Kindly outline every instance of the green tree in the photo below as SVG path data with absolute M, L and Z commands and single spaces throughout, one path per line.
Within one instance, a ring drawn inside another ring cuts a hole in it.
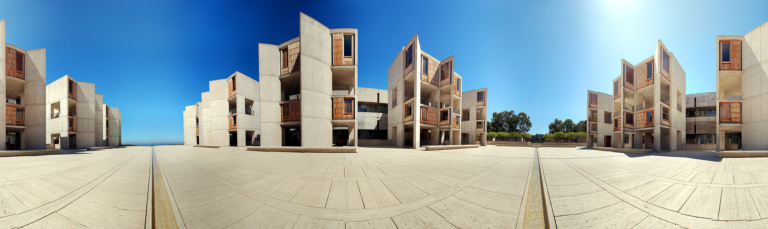
M 567 119 L 563 122 L 562 126 L 561 131 L 566 133 L 569 132 L 575 132 L 576 130 L 576 126 L 572 120 L 571 119 Z
M 587 124 L 585 120 L 580 121 L 577 125 L 577 129 L 576 132 L 586 132 L 587 130 Z
M 526 133 L 523 133 L 521 134 L 523 139 L 527 141 L 531 140 L 532 136 L 530 134 Z
M 562 126 L 563 122 L 560 120 L 556 118 L 553 122 L 549 124 L 549 132 L 550 134 L 554 134 L 562 131 Z
M 574 132 L 569 132 L 564 135 L 566 135 L 566 139 L 569 141 L 571 141 L 577 138 L 579 136 Z
M 554 140 L 554 134 L 546 134 L 543 136 L 543 140 L 547 141 L 551 141 Z
M 562 141 L 562 140 L 566 139 L 566 134 L 562 132 L 558 132 L 554 134 L 554 139 L 558 141 Z
M 521 112 L 517 115 L 518 117 L 518 122 L 517 129 L 522 133 L 526 133 L 531 129 L 532 125 L 530 118 L 525 112 Z
M 521 134 L 517 132 L 511 132 L 510 134 L 509 132 L 511 140 L 514 141 L 519 141 L 521 137 Z

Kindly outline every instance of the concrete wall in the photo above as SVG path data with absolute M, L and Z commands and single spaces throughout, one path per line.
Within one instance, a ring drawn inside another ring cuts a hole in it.
M 192 106 L 187 106 L 183 112 L 183 119 L 184 145 L 192 146 L 197 144 L 197 135 L 196 119 L 197 105 L 190 105 Z
M 70 77 L 66 75 L 47 85 L 46 88 L 46 133 L 45 138 L 46 144 L 52 144 L 52 135 L 57 134 L 59 135 L 59 144 L 61 145 L 61 149 L 68 149 L 69 138 L 68 125 L 69 101 L 67 89 L 68 89 L 68 84 Z M 51 109 L 51 105 L 58 102 L 59 104 L 58 118 L 52 118 L 52 113 L 55 112 Z
M 599 92 L 592 91 L 588 91 L 587 96 L 587 117 L 589 117 L 591 111 L 593 110 L 589 108 L 589 95 L 592 93 L 597 94 L 597 107 L 595 110 L 597 114 L 596 118 L 597 128 L 597 134 L 589 134 L 589 125 L 593 122 L 588 122 L 587 130 L 588 134 L 587 141 L 587 147 L 591 148 L 595 146 L 600 147 L 604 147 L 608 144 L 605 141 L 605 136 L 612 136 L 613 132 L 613 123 L 606 123 L 604 122 L 606 115 L 610 116 L 608 118 L 612 120 L 613 112 L 612 114 L 613 104 L 613 95 Z M 597 138 L 597 142 L 593 142 L 592 136 Z
M 246 139 L 246 131 L 254 131 L 253 138 L 261 134 L 259 116 L 259 95 L 260 93 L 259 82 L 239 72 L 235 72 L 237 85 L 236 102 L 237 124 L 237 146 L 246 146 L 246 141 L 252 141 L 255 139 Z M 251 114 L 246 114 L 246 100 L 252 100 L 254 102 Z
M 211 145 L 211 125 L 210 120 L 211 122 L 210 105 L 211 97 L 210 92 L 202 92 L 201 95 L 201 106 L 200 111 L 201 109 L 200 118 L 200 145 Z
M 94 116 L 95 120 L 95 146 L 105 146 L 104 137 L 104 133 L 106 129 L 103 120 L 104 120 L 103 103 L 103 95 L 99 94 L 95 94 L 95 112 Z
M 115 107 L 108 106 L 104 105 L 107 107 L 109 116 L 108 115 L 109 128 L 108 135 L 108 139 L 107 146 L 121 146 L 121 114 L 119 108 Z
M 487 131 L 487 104 L 488 99 L 487 87 L 482 89 L 478 89 L 467 91 L 462 93 L 461 105 L 464 110 L 469 109 L 469 121 L 463 121 L 461 125 L 461 134 L 468 134 L 469 138 L 469 144 L 474 144 L 477 135 L 480 134 L 480 145 L 484 146 L 487 145 L 487 139 L 486 135 Z M 483 90 L 484 94 L 485 106 L 477 107 L 477 93 Z M 485 131 L 477 132 L 477 121 L 483 121 L 483 126 Z M 481 117 L 477 117 L 479 111 Z M 483 115 L 486 118 L 482 118 Z
M 742 43 L 742 98 L 743 102 L 742 107 L 742 148 L 745 150 L 768 150 L 768 113 L 768 27 L 768 23 L 764 23 L 748 33 L 744 37 L 745 42 Z
M 280 54 L 276 45 L 264 44 L 259 44 L 259 77 L 260 81 L 259 102 L 259 111 L 261 132 L 264 133 L 261 137 L 261 146 L 275 147 L 276 146 L 282 146 L 282 130 L 280 125 L 281 123 L 280 103 L 281 99 L 280 91 L 281 85 L 280 78 Z
M 388 69 L 388 85 L 389 111 L 387 115 L 388 123 L 388 139 L 392 140 L 392 145 L 401 147 L 404 146 L 404 132 L 403 117 L 404 112 L 403 107 L 405 91 L 405 87 L 403 75 L 404 68 L 403 64 L 404 58 L 404 51 L 405 47 L 402 47 Z M 393 101 L 396 104 L 393 108 Z M 412 40 L 416 38 L 415 35 Z
M 330 146 L 332 143 L 332 135 L 327 133 L 332 133 L 332 126 L 331 122 L 332 114 L 332 102 L 330 98 L 332 93 L 332 73 L 330 68 L 332 63 L 332 43 L 329 29 L 314 19 L 302 13 L 300 16 L 300 39 L 301 43 L 300 60 L 301 81 L 300 85 L 301 101 L 301 138 L 302 146 L 312 147 L 313 146 Z
M 25 105 L 25 114 L 24 149 L 46 149 L 45 135 L 46 129 L 45 113 L 46 97 L 45 93 L 46 75 L 46 49 L 36 49 L 28 51 L 25 57 L 25 80 L 26 78 L 25 90 L 22 103 Z
M 686 102 L 686 108 L 703 107 L 712 107 L 717 106 L 716 97 L 716 92 L 709 92 L 705 93 L 689 94 L 685 96 Z
M 209 92 L 210 100 L 209 104 L 210 124 L 210 145 L 217 146 L 230 146 L 229 131 L 229 104 L 227 100 L 228 94 L 228 84 L 227 79 L 209 81 Z
M 96 127 L 95 112 L 95 84 L 91 83 L 79 82 L 77 84 L 77 102 L 76 107 L 77 121 L 76 148 L 87 148 L 95 146 L 95 131 Z

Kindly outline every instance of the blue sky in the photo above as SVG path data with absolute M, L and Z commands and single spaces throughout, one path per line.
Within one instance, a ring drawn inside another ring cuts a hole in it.
M 675 54 L 687 74 L 687 94 L 715 91 L 715 35 L 742 35 L 768 21 L 768 1 L 533 1 L 477 1 L 473 5 L 462 1 L 277 1 L 273 2 L 232 1 L 0 1 L 0 19 L 7 19 L 7 42 L 25 49 L 47 48 L 47 83 L 68 74 L 79 81 L 96 83 L 96 93 L 103 94 L 106 104 L 120 108 L 123 118 L 123 144 L 182 143 L 183 139 L 182 113 L 184 107 L 200 101 L 200 93 L 208 90 L 208 81 L 224 78 L 237 70 L 258 80 L 257 43 L 278 44 L 298 36 L 299 12 L 305 12 L 330 28 L 359 28 L 359 87 L 387 88 L 387 70 L 398 50 L 415 34 L 419 34 L 423 50 L 440 59 L 455 55 L 455 69 L 464 79 L 464 89 L 488 88 L 489 112 L 508 110 L 528 113 L 533 124 L 530 133 L 546 133 L 548 125 L 554 118 L 580 120 L 586 119 L 586 90 L 610 92 L 612 79 L 619 75 L 621 58 L 636 63 L 651 56 L 658 38 Z

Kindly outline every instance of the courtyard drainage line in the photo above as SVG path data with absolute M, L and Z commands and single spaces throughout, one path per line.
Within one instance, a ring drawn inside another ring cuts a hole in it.
M 523 228 L 552 228 L 556 227 L 550 205 L 548 192 L 546 189 L 546 182 L 541 168 L 541 164 L 537 148 L 535 148 L 535 152 L 531 169 L 532 170 L 529 177 L 527 195 L 525 202 L 526 206 L 524 219 Z
M 168 194 L 164 177 L 162 173 L 162 169 L 160 168 L 154 151 L 154 147 L 152 147 L 152 160 L 151 165 L 152 177 L 151 181 L 152 185 L 151 192 L 152 196 L 151 219 L 151 228 L 178 228 L 177 223 Z

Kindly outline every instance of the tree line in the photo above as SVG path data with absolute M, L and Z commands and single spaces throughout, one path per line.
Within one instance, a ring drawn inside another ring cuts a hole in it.
M 513 110 L 505 111 L 507 110 L 499 112 L 493 112 L 491 121 L 487 122 L 488 131 L 487 135 L 487 139 L 493 140 L 512 141 L 527 140 L 531 139 L 531 135 L 527 133 L 531 128 L 532 124 L 530 118 L 524 111 L 517 114 Z
M 549 141 L 560 141 L 577 142 L 586 141 L 587 133 L 586 135 L 587 128 L 585 119 L 575 124 L 572 119 L 567 119 L 563 121 L 556 118 L 553 122 L 548 125 L 549 133 L 542 136 L 540 140 Z

